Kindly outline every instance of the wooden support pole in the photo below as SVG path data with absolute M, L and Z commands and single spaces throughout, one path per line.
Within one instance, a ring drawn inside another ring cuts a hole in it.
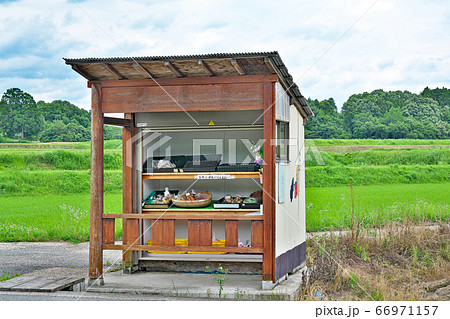
M 89 257 L 89 272 L 90 284 L 103 285 L 103 254 L 102 247 L 103 223 L 102 219 L 103 211 L 103 198 L 104 176 L 103 141 L 103 116 L 101 106 L 101 90 L 99 85 L 93 85 L 92 90 L 91 131 L 91 187 L 90 210 L 90 234 Z
M 125 126 L 123 129 L 122 154 L 122 159 L 123 199 L 123 214 L 131 214 L 136 213 L 136 207 L 133 206 L 133 200 L 137 190 L 136 185 L 136 180 L 134 168 L 135 141 L 133 139 L 135 138 L 136 130 L 133 126 Z M 134 222 L 130 223 L 124 220 L 123 225 L 123 241 L 124 245 L 140 244 L 137 240 L 139 233 L 139 222 Z M 134 266 L 133 255 L 132 251 L 124 250 L 123 253 L 123 259 L 124 273 L 131 273 Z M 132 121 L 133 115 L 126 112 L 124 119 Z
M 275 100 L 275 82 L 264 82 L 264 140 L 264 158 L 265 164 L 263 167 L 263 209 L 264 219 L 263 228 L 264 232 L 263 241 L 264 244 L 262 280 L 275 282 L 275 131 L 276 127 L 275 122 L 275 105 L 273 104 Z

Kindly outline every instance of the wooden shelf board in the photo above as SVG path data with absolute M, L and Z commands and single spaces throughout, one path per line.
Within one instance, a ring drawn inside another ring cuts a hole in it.
M 131 219 L 176 219 L 185 220 L 190 219 L 213 220 L 263 220 L 263 215 L 247 215 L 248 213 L 257 212 L 260 210 L 254 210 L 248 209 L 239 211 L 235 210 L 206 210 L 196 211 L 192 209 L 190 210 L 170 210 L 149 209 L 143 210 L 143 214 L 102 214 L 104 219 L 118 218 Z
M 143 251 L 190 251 L 201 252 L 226 252 L 230 253 L 234 252 L 243 253 L 263 253 L 263 247 L 224 247 L 202 246 L 175 246 L 153 245 L 121 245 L 107 244 L 102 246 L 104 250 L 120 250 Z
M 219 175 L 229 175 L 233 178 L 230 179 L 243 178 L 252 178 L 259 179 L 260 173 L 258 172 L 185 172 L 181 173 L 142 173 L 142 179 L 195 179 L 199 175 L 212 175 L 210 176 Z M 221 180 L 223 179 L 218 179 Z

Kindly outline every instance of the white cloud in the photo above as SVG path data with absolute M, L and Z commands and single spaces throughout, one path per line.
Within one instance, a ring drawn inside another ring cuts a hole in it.
M 180 0 L 143 2 L 139 1 L 82 1 L 44 1 L 21 0 L 0 4 L 0 91 L 16 86 L 32 94 L 38 100 L 66 99 L 81 107 L 88 108 L 90 93 L 81 77 L 64 64 L 62 57 L 86 57 L 166 55 L 223 52 L 278 51 L 305 96 L 321 99 L 334 97 L 339 107 L 351 94 L 378 89 L 419 91 L 425 87 L 450 86 L 450 58 L 449 51 L 450 35 L 449 8 L 445 1 L 405 0 L 380 0 L 362 17 L 363 13 L 374 4 L 375 0 L 307 1 L 184 1 Z M 357 20 L 356 24 L 334 45 L 335 41 Z

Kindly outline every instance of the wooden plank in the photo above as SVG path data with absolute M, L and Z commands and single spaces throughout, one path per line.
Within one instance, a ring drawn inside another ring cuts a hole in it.
M 195 179 L 199 175 L 229 175 L 233 178 L 230 179 L 243 178 L 250 178 L 259 179 L 260 172 L 198 172 L 194 173 L 142 173 L 142 179 Z
M 251 246 L 254 247 L 262 247 L 264 246 L 263 237 L 264 232 L 263 221 L 252 221 L 251 224 Z
M 225 84 L 252 83 L 261 83 L 269 81 L 276 82 L 278 77 L 275 75 L 245 75 L 241 76 L 234 75 L 230 76 L 200 77 L 169 78 L 159 78 L 155 80 L 151 79 L 129 79 L 120 81 L 116 80 L 90 81 L 88 83 L 88 88 L 95 84 L 100 84 L 102 88 L 125 87 L 139 87 L 160 86 L 164 87 L 171 86 L 198 85 Z
M 39 291 L 46 292 L 52 292 L 59 291 L 84 281 L 85 280 L 84 278 L 70 277 L 66 277 L 64 278 L 60 278 L 56 281 L 48 284 L 39 288 Z
M 104 124 L 106 125 L 125 126 L 131 126 L 133 125 L 133 121 L 130 119 L 125 119 L 109 117 L 104 117 Z
M 141 251 L 185 251 L 187 250 L 186 246 L 182 246 L 144 245 L 105 245 L 104 250 L 118 250 Z M 202 246 L 189 246 L 188 251 L 203 252 L 217 252 L 240 253 L 263 253 L 263 248 L 255 247 L 224 247 Z
M 223 212 L 205 211 L 201 210 L 198 212 L 192 212 L 180 210 L 166 211 L 161 211 L 157 210 L 147 209 L 148 210 L 143 210 L 143 214 L 104 214 L 102 218 L 107 219 L 146 219 L 175 220 L 245 220 L 263 220 L 263 215 L 248 215 L 247 216 L 248 212 Z
M 139 235 L 139 220 L 137 219 L 124 219 L 123 224 L 125 224 L 127 228 L 127 242 L 131 244 L 135 244 L 135 243 L 139 244 L 139 239 L 138 241 Z
M 114 244 L 115 238 L 115 220 L 113 219 L 103 219 L 103 230 L 102 243 L 105 244 Z
M 15 277 L 5 281 L 1 282 L 0 283 L 0 291 L 4 291 L 8 290 L 12 287 L 31 281 L 32 279 L 36 277 L 28 276 L 18 276 L 20 277 Z
M 168 220 L 162 220 L 163 226 L 163 237 L 162 244 L 164 245 L 168 245 L 170 246 L 175 245 L 175 221 L 174 219 L 170 219 Z
M 199 245 L 202 246 L 212 246 L 212 221 L 210 220 L 200 220 L 199 223 Z
M 102 228 L 103 224 L 102 220 L 103 210 L 104 170 L 103 147 L 103 117 L 101 103 L 101 98 L 102 94 L 99 84 L 92 87 L 91 130 L 91 181 L 90 185 L 91 189 L 90 194 L 90 234 L 89 257 L 89 278 L 97 278 L 101 277 L 103 272 L 102 239 L 103 233 Z
M 200 246 L 200 220 L 189 220 L 188 223 L 188 245 L 191 246 Z
M 108 87 L 103 88 L 102 103 L 104 113 L 112 113 L 163 112 L 204 111 L 261 110 L 263 107 L 263 87 L 262 83 L 235 83 L 232 84 L 194 85 L 170 86 L 162 88 L 153 86 L 141 87 L 116 87 L 112 88 Z
M 265 82 L 264 85 L 264 137 L 265 141 L 264 146 L 264 160 L 265 164 L 263 168 L 263 196 L 264 232 L 263 239 L 264 243 L 263 266 L 263 280 L 271 280 L 275 283 L 275 270 L 274 266 L 275 258 L 275 243 L 274 239 L 275 233 L 275 224 L 274 220 L 275 214 L 275 203 L 274 201 L 275 195 L 275 131 L 276 127 L 275 122 L 275 83 Z
M 151 223 L 151 235 L 152 245 L 163 245 L 163 221 L 161 220 L 152 220 Z
M 225 245 L 228 247 L 237 247 L 238 245 L 238 221 L 236 220 L 226 220 L 225 223 Z

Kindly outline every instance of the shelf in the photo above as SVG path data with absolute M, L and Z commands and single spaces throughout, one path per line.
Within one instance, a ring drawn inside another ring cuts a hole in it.
M 185 172 L 181 173 L 142 173 L 142 179 L 213 179 L 223 180 L 230 179 L 245 178 L 249 179 L 251 178 L 255 179 L 259 179 L 260 173 L 258 172 Z
M 263 215 L 246 215 L 252 213 L 259 212 L 259 209 L 166 209 L 143 209 L 143 214 L 104 214 L 101 216 L 105 219 L 115 218 L 136 219 L 172 219 L 189 220 L 193 219 L 198 220 L 252 220 L 250 221 L 258 220 L 263 220 Z

